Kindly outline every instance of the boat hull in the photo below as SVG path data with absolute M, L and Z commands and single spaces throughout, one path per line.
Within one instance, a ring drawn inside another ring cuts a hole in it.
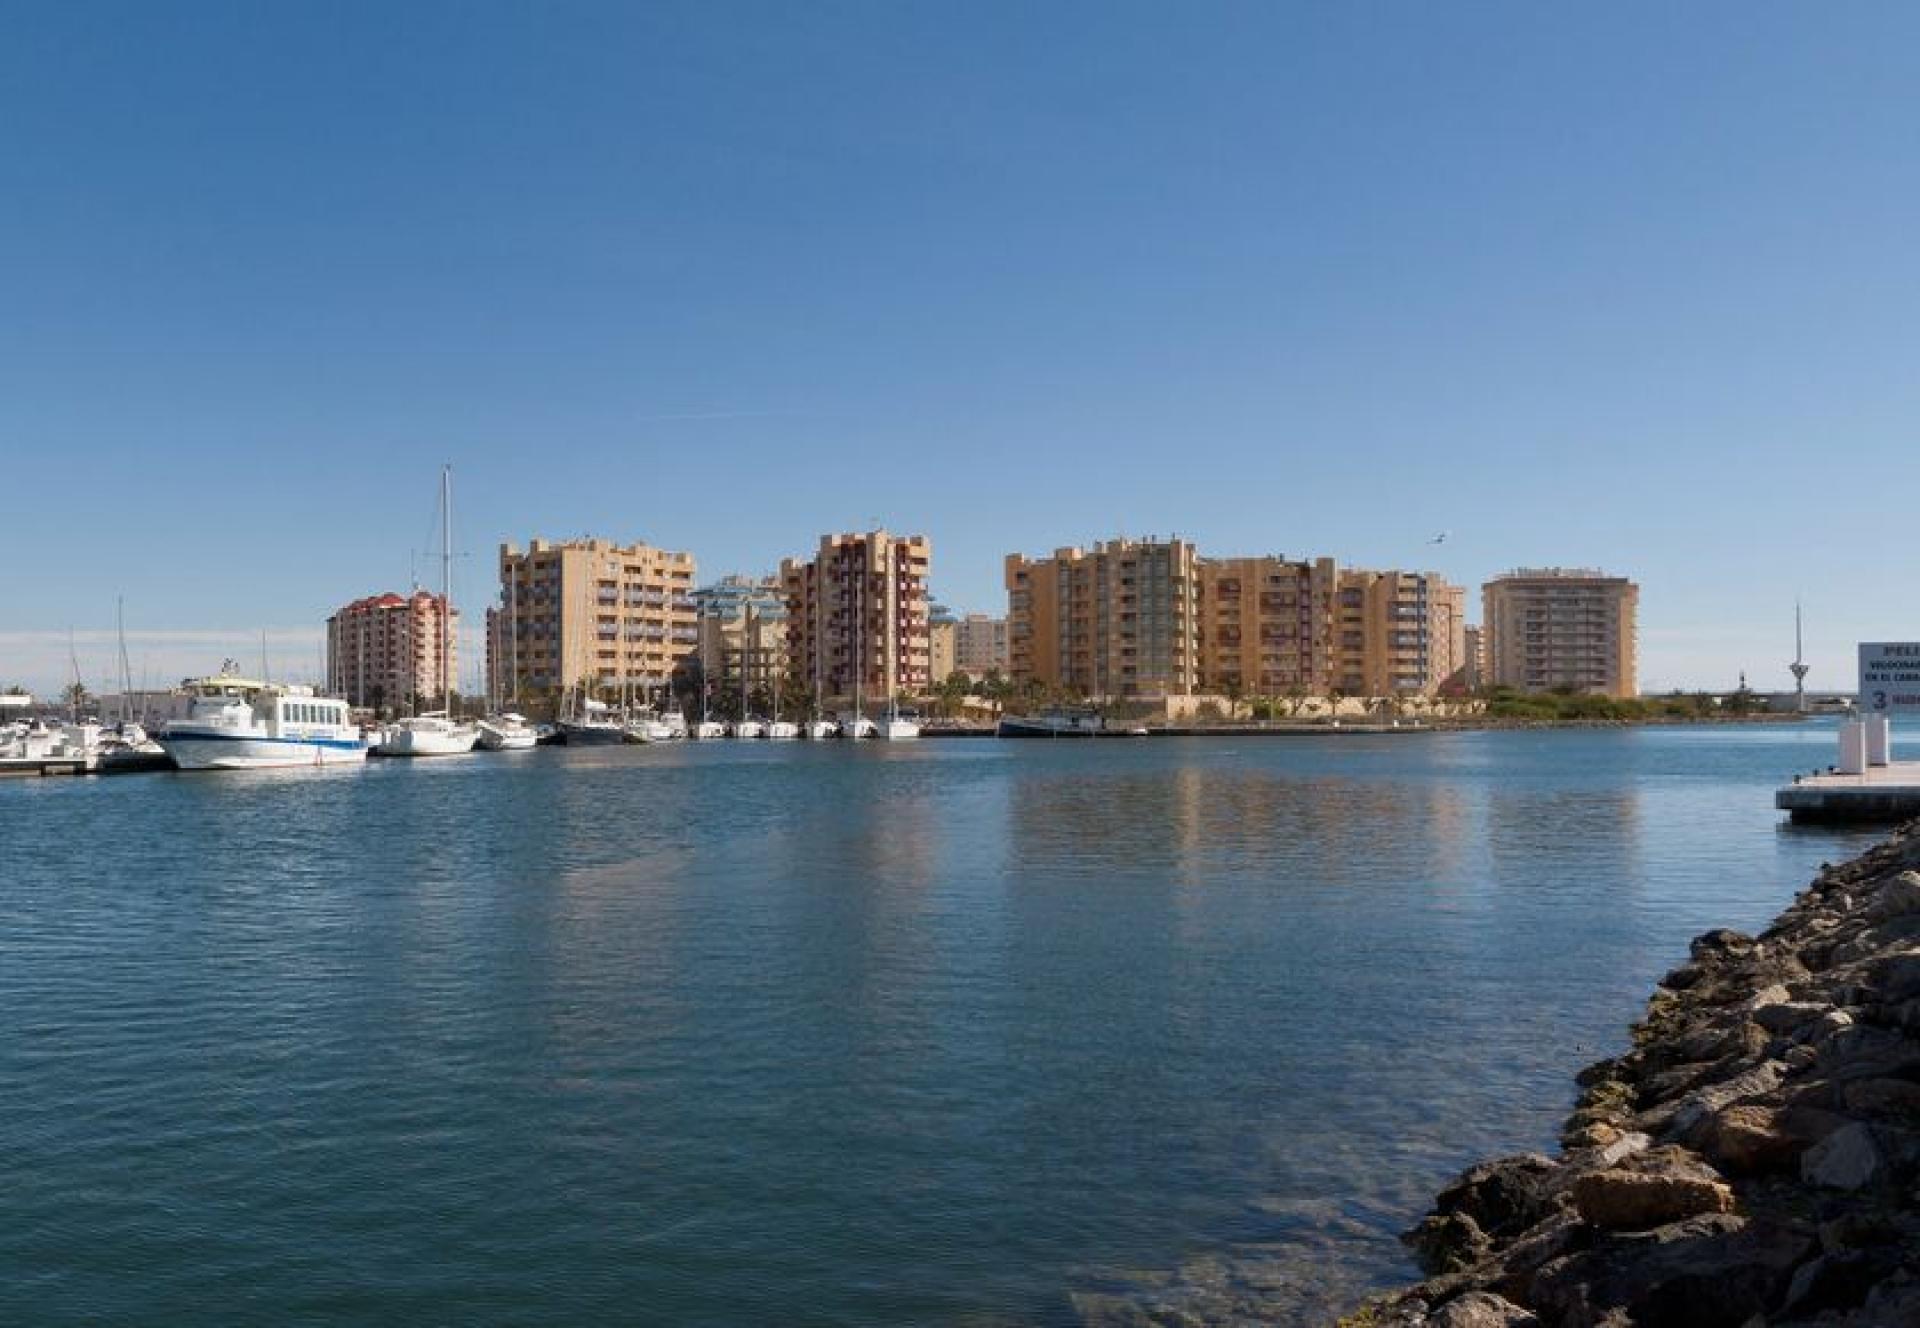
M 894 719 L 881 721 L 878 728 L 878 737 L 885 740 L 897 741 L 918 739 L 921 735 L 920 725 L 915 721 Z
M 410 758 L 459 755 L 470 753 L 477 743 L 478 735 L 472 731 L 448 733 L 416 733 L 403 730 L 390 735 L 380 748 L 382 756 Z
M 246 770 L 360 763 L 367 758 L 367 746 L 356 740 L 290 739 L 217 734 L 167 733 L 159 739 L 161 747 L 179 769 L 185 771 Z
M 618 745 L 626 741 L 626 735 L 623 729 L 616 725 L 583 725 L 563 722 L 559 727 L 566 746 L 581 746 Z
M 770 740 L 790 740 L 798 738 L 800 734 L 799 725 L 784 721 L 775 721 L 769 723 L 766 728 L 765 737 Z
M 518 731 L 495 729 L 482 724 L 479 732 L 478 745 L 487 751 L 509 751 L 530 750 L 537 746 L 539 736 L 531 730 Z

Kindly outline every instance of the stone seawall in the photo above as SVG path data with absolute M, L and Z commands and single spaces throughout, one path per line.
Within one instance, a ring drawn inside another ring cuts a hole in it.
M 1429 1280 L 1372 1300 L 1342 1322 L 1357 1328 L 1770 1328 L 1775 1325 L 1920 1326 L 1920 869 L 1920 821 L 1855 860 L 1826 869 L 1760 937 L 1715 930 L 1692 942 L 1691 959 L 1661 980 L 1626 1053 L 1581 1072 L 1582 1096 L 1562 1135 L 1560 1156 L 1522 1155 L 1471 1167 L 1441 1192 L 1432 1213 L 1406 1236 Z

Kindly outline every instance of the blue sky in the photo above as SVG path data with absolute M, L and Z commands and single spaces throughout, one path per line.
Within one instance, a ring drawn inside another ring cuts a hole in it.
M 125 596 L 136 669 L 171 678 L 270 641 L 284 671 L 311 670 L 325 614 L 357 595 L 407 585 L 430 530 L 439 463 L 456 465 L 457 597 L 479 608 L 498 541 L 591 533 L 694 550 L 704 576 L 769 569 L 828 530 L 882 523 L 934 539 L 936 591 L 957 609 L 999 610 L 1001 557 L 1119 534 L 1185 534 L 1213 553 L 1327 553 L 1363 566 L 1429 566 L 1472 586 L 1508 565 L 1599 564 L 1642 582 L 1643 686 L 1785 684 L 1794 595 L 1806 599 L 1815 685 L 1847 686 L 1854 640 L 1915 637 L 1916 322 L 1920 320 L 1920 98 L 1911 81 L 1920 10 L 1895 5 L 878 4 L 0 5 L 0 461 L 9 480 L 0 681 L 61 682 L 72 626 L 90 679 L 105 672 L 115 596 Z

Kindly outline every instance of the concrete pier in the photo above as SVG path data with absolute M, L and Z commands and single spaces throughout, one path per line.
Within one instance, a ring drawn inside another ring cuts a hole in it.
M 1920 762 L 1909 761 L 1866 765 L 1856 773 L 1843 771 L 1801 777 L 1776 792 L 1775 807 L 1790 813 L 1795 822 L 1896 822 L 1920 816 Z

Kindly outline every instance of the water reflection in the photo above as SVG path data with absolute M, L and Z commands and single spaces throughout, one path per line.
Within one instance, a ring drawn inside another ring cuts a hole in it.
M 0 1318 L 195 1318 L 235 1285 L 253 1293 L 233 1322 L 438 1316 L 473 1323 L 565 1323 L 646 1315 L 684 1325 L 813 1318 L 850 1324 L 1066 1321 L 1115 1297 L 1226 1320 L 1237 1297 L 1284 1321 L 1311 1322 L 1367 1284 L 1407 1272 L 1393 1234 L 1466 1159 L 1550 1140 L 1579 1062 L 1616 1043 L 1651 981 L 1703 927 L 1763 920 L 1842 842 L 1774 832 L 1769 783 L 1805 757 L 1794 742 L 1598 733 L 1216 743 L 721 744 L 532 753 L 285 779 L 106 781 L 0 792 L 0 819 L 33 818 L 0 883 L 0 1097 L 15 1182 L 0 1192 L 0 1266 L 38 1276 L 35 1303 L 0 1278 Z

